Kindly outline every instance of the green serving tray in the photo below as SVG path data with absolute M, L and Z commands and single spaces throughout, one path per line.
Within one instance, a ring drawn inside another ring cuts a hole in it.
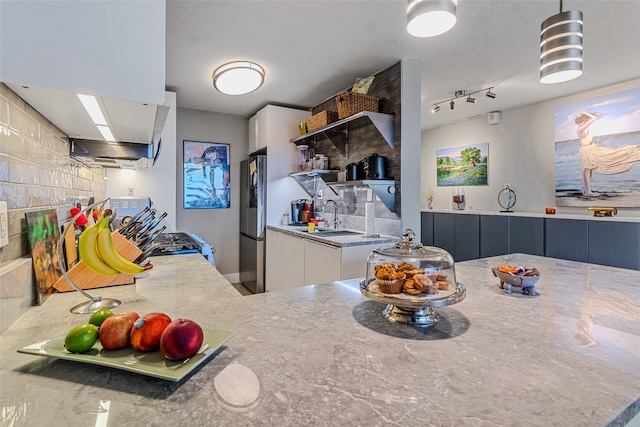
M 104 350 L 98 340 L 92 349 L 84 353 L 71 353 L 64 348 L 65 332 L 48 339 L 43 340 L 17 350 L 20 353 L 49 357 L 90 364 L 105 366 L 170 381 L 178 382 L 200 365 L 206 361 L 223 345 L 235 335 L 228 331 L 203 329 L 204 335 L 203 345 L 196 355 L 181 361 L 170 361 L 165 359 L 159 350 L 150 352 L 136 351 L 131 347 L 115 350 Z

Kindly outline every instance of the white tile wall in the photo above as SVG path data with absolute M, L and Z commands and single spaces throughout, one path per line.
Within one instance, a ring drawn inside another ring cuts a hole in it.
M 26 232 L 25 213 L 29 211 L 56 208 L 59 222 L 69 218 L 69 211 L 78 201 L 85 205 L 91 196 L 98 200 L 105 198 L 106 188 L 102 168 L 89 168 L 69 156 L 68 137 L 26 103 L 6 86 L 0 82 L 0 200 L 7 200 L 9 219 L 9 245 L 0 248 L 0 305 L 2 313 L 0 320 L 0 332 L 4 330 L 35 302 L 35 287 Z

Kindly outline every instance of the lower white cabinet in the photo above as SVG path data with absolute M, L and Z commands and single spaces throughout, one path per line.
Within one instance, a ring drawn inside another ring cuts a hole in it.
M 306 239 L 305 240 L 304 284 L 314 284 L 329 283 L 341 279 L 341 258 L 342 248 Z
M 377 244 L 340 247 L 310 239 L 299 237 L 286 233 L 268 229 L 266 235 L 266 258 L 265 291 L 273 291 L 294 288 L 312 284 L 329 283 L 335 281 L 366 276 L 366 265 L 368 253 L 381 245 Z

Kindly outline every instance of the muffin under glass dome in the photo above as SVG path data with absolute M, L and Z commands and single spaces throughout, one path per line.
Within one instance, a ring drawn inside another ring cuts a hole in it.
M 445 249 L 414 243 L 415 235 L 412 230 L 405 230 L 402 241 L 393 246 L 380 248 L 373 251 L 368 255 L 366 277 L 360 286 L 362 294 L 375 301 L 388 304 L 383 314 L 389 320 L 393 322 L 406 323 L 421 327 L 435 326 L 439 317 L 432 308 L 450 305 L 462 301 L 466 294 L 465 287 L 457 282 L 453 257 Z

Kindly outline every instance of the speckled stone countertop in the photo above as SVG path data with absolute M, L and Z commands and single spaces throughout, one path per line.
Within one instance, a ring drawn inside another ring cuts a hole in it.
M 63 332 L 88 320 L 88 315 L 72 315 L 68 309 L 84 299 L 77 293 L 54 294 L 41 306 L 32 308 L 0 336 L 0 391 L 3 425 L 28 426 L 335 426 L 585 426 L 622 425 L 640 411 L 640 272 L 518 254 L 509 264 L 536 267 L 542 272 L 535 297 L 501 291 L 490 269 L 505 262 L 501 257 L 457 263 L 457 280 L 467 288 L 467 298 L 457 304 L 436 309 L 441 319 L 434 328 L 425 330 L 389 322 L 381 316 L 385 306 L 362 296 L 355 280 L 242 297 L 203 257 L 194 254 L 151 258 L 155 268 L 135 284 L 94 290 L 100 296 L 120 298 L 124 303 L 113 311 L 163 311 L 173 317 L 189 317 L 207 328 L 233 331 L 236 335 L 209 360 L 182 382 L 174 383 L 114 369 L 17 353 L 16 349 Z
M 288 226 L 284 225 L 280 226 L 268 225 L 267 228 L 268 229 L 284 232 L 295 236 L 302 237 L 339 247 L 343 247 L 367 245 L 386 244 L 390 246 L 394 243 L 401 241 L 403 237 L 396 237 L 392 236 L 380 235 L 373 237 L 366 236 L 364 232 L 354 232 L 358 234 L 340 235 L 326 235 L 321 231 L 308 234 L 306 226 Z M 324 229 L 330 233 L 334 229 Z

